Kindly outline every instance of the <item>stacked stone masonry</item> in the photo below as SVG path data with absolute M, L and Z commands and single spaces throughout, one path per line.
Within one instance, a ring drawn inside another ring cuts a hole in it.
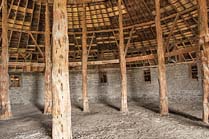
M 167 66 L 167 74 L 168 90 L 169 102 L 188 103 L 193 103 L 193 101 L 202 102 L 202 82 L 196 79 L 192 79 L 190 71 L 190 64 L 182 64 L 180 65 L 171 65 Z M 121 91 L 120 82 L 120 73 L 119 69 L 112 69 L 103 69 L 107 76 L 107 83 L 101 83 L 99 72 L 98 70 L 88 70 L 88 90 L 90 103 L 99 102 L 120 101 L 120 89 Z M 131 68 L 127 69 L 128 87 L 128 95 L 129 101 L 139 99 L 148 99 L 154 102 L 159 102 L 159 88 L 158 79 L 157 72 L 158 74 L 157 68 L 151 68 L 151 82 L 144 82 L 144 69 L 140 68 Z M 44 90 L 44 75 L 41 73 L 22 73 L 21 76 L 21 87 L 14 88 L 10 88 L 10 98 L 12 104 L 27 104 L 31 103 L 36 104 L 43 106 Z M 70 71 L 70 81 L 71 97 L 72 101 L 81 102 L 82 96 L 82 76 L 81 71 Z

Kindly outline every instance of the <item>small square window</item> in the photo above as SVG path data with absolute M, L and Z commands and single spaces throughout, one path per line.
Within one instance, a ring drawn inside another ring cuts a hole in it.
M 10 87 L 9 85 L 10 89 L 12 87 L 21 87 L 21 75 L 13 75 L 15 74 L 9 76 L 10 80 Z
M 100 74 L 99 72 L 100 79 L 100 83 L 107 83 L 107 76 L 106 72 L 101 72 Z
M 192 79 L 198 79 L 198 68 L 196 64 L 195 65 L 191 65 L 191 75 Z
M 148 70 L 144 70 L 144 81 L 147 82 L 151 82 L 151 73 L 149 68 Z

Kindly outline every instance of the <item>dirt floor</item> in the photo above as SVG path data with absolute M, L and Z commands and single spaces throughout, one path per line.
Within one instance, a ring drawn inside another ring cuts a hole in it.
M 73 133 L 73 138 L 76 139 L 209 139 L 209 126 L 202 123 L 201 120 L 201 103 L 193 105 L 186 105 L 175 103 L 170 103 L 170 115 L 167 117 L 160 117 L 158 111 L 158 107 L 157 103 L 149 103 L 149 101 L 144 102 L 139 100 L 135 101 L 129 102 L 129 113 L 125 115 L 118 111 L 119 104 L 115 103 L 107 104 L 91 104 L 91 113 L 84 114 L 81 110 L 79 106 L 73 105 L 72 115 Z M 14 116 L 11 120 L 5 121 L 0 121 L 0 139 L 51 139 L 51 117 L 42 115 L 40 111 L 34 106 L 30 105 L 25 106 L 17 105 L 13 107 Z

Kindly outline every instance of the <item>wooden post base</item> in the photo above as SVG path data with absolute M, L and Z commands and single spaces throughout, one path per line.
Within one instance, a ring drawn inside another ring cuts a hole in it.
M 209 95 L 208 90 L 209 92 L 209 85 L 208 87 L 209 81 L 209 71 L 208 64 L 208 60 L 207 55 L 208 57 L 208 51 L 204 51 L 206 52 L 202 52 L 202 57 L 201 61 L 202 59 L 203 71 L 204 78 L 203 83 L 203 107 L 202 118 L 204 119 L 202 119 L 204 123 L 208 123 L 209 113 L 208 97 Z
M 7 112 L 1 115 L 0 116 L 0 120 L 6 120 L 11 119 L 12 115 L 12 113 L 11 112 Z
M 51 115 L 52 113 L 52 101 L 46 101 L 48 102 L 45 101 L 44 114 L 47 115 Z
M 83 100 L 83 112 L 90 112 L 88 100 L 88 98 L 87 98 Z
M 169 115 L 168 104 L 168 99 L 166 96 L 165 98 L 161 98 L 160 101 L 160 115 L 163 116 L 168 116 Z
M 121 101 L 121 107 L 120 111 L 124 113 L 128 113 L 128 107 L 127 102 L 127 98 L 122 98 Z
M 2 106 L 0 114 L 0 120 L 7 120 L 11 118 L 12 116 L 10 105 L 11 104 L 7 104 L 7 105 Z
M 209 112 L 209 104 L 207 103 L 203 103 L 203 122 L 208 124 Z

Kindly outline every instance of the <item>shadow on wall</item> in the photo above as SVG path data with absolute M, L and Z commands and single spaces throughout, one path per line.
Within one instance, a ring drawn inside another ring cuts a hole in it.
M 44 110 L 44 77 L 43 73 L 36 73 L 35 77 L 34 81 L 35 79 L 34 85 L 35 87 L 33 95 L 35 96 L 33 96 L 34 100 L 33 98 L 33 103 L 37 108 L 43 112 Z
M 100 83 L 99 85 L 98 83 L 97 89 L 99 93 L 101 93 L 98 100 L 99 102 L 111 108 L 119 111 L 120 109 L 120 107 L 116 106 L 116 104 L 114 102 L 120 99 L 116 99 L 112 100 L 109 96 L 108 98 L 108 88 L 109 84 L 108 83 L 104 84 Z

